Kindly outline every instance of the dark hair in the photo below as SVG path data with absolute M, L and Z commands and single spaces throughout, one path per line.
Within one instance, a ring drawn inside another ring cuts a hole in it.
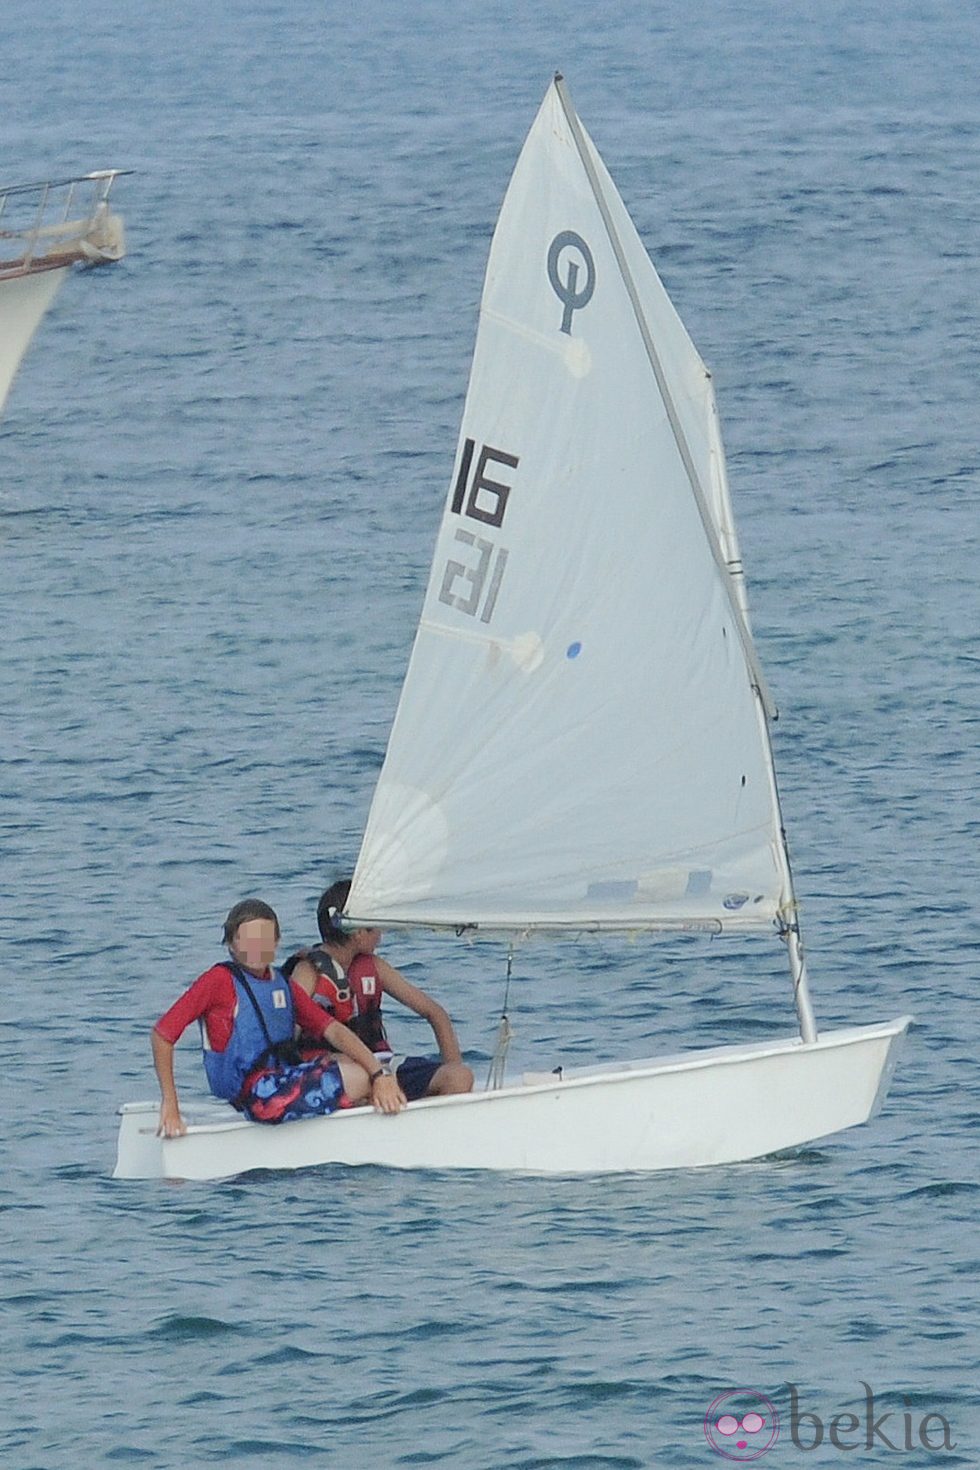
M 280 925 L 275 911 L 262 900 L 251 898 L 236 903 L 230 910 L 224 923 L 223 940 L 226 945 L 230 944 L 240 926 L 253 919 L 269 920 L 274 922 L 276 938 L 280 939 Z
M 340 879 L 329 886 L 321 896 L 317 908 L 317 921 L 320 934 L 325 943 L 343 944 L 347 936 L 340 916 L 348 900 L 351 886 L 351 879 Z

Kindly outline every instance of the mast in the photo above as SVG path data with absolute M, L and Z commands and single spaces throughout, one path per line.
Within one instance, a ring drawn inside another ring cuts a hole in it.
M 553 82 L 591 187 L 631 303 L 642 341 L 663 401 L 677 448 L 691 487 L 709 545 L 720 572 L 751 677 L 757 708 L 778 832 L 777 860 L 786 896 L 779 917 L 781 936 L 786 943 L 794 996 L 802 1041 L 815 1042 L 817 1034 L 802 944 L 797 905 L 775 774 L 768 720 L 777 716 L 754 646 L 748 622 L 741 561 L 727 556 L 692 454 L 617 231 L 578 118 L 567 93 L 562 75 L 556 72 Z M 720 481 L 724 526 L 730 546 L 737 546 L 726 481 L 722 471 Z M 721 458 L 720 437 L 713 421 L 715 448 Z M 714 410 L 714 397 L 709 385 L 709 397 Z
M 811 1000 L 800 926 L 798 909 L 775 771 L 768 720 L 761 697 L 756 696 L 761 736 L 765 746 L 772 799 L 776 813 L 779 837 L 777 858 L 786 898 L 779 912 L 779 935 L 785 942 L 801 1036 L 804 1043 L 814 1042 L 817 1038 L 817 1028 Z
M 817 1031 L 810 995 L 800 927 L 798 909 L 776 777 L 769 718 L 763 701 L 756 690 L 756 705 L 779 832 L 778 861 L 786 899 L 779 915 L 779 936 L 785 940 L 801 1036 L 805 1043 L 816 1040 Z M 744 572 L 732 508 L 715 396 L 712 387 L 709 395 L 712 468 L 715 485 L 720 538 L 727 557 L 726 563 L 746 626 L 750 627 Z

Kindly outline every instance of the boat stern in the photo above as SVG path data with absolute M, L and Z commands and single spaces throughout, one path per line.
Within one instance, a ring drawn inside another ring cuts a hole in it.
M 122 1179 L 164 1178 L 162 1141 L 157 1135 L 159 1104 L 151 1102 L 124 1103 L 119 1109 L 120 1121 L 116 1163 L 112 1177 Z

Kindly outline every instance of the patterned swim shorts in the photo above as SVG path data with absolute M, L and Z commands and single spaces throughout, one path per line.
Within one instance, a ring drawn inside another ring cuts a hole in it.
M 281 1064 L 264 1068 L 248 1074 L 238 1101 L 238 1106 L 252 1121 L 275 1124 L 308 1117 L 328 1115 L 339 1109 L 351 1107 L 351 1103 L 345 1092 L 339 1067 L 330 1055 L 322 1055 L 295 1065 Z

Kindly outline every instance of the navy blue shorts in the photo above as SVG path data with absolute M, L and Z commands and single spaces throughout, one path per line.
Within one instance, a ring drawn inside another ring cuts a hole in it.
M 434 1075 L 443 1064 L 441 1058 L 408 1056 L 397 1067 L 395 1075 L 400 1086 L 408 1101 L 416 1100 L 424 1095 Z

